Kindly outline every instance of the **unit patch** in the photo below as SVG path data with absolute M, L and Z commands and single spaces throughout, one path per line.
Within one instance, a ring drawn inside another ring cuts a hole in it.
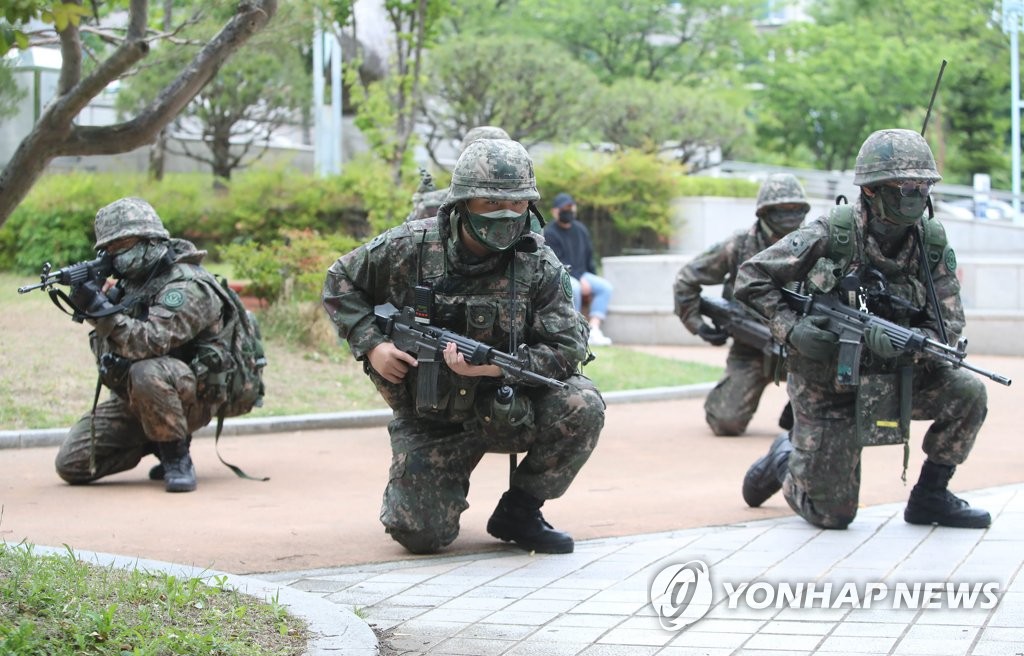
M 178 289 L 171 289 L 164 293 L 158 301 L 159 304 L 169 309 L 176 309 L 181 307 L 185 301 L 185 296 L 184 292 Z
M 957 265 L 957 262 L 955 254 L 952 248 L 947 246 L 944 255 L 944 263 L 949 273 L 955 274 Z
M 561 272 L 561 277 L 562 289 L 566 299 L 571 301 L 573 297 L 571 281 L 570 275 L 564 267 Z

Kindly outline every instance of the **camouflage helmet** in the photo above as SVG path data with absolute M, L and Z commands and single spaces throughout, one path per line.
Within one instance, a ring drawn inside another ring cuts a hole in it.
M 460 154 L 465 151 L 470 144 L 480 139 L 511 139 L 510 135 L 500 127 L 494 126 L 479 126 L 471 129 L 466 133 L 460 144 L 459 150 Z
M 525 148 L 519 142 L 505 139 L 481 139 L 471 143 L 460 156 L 454 167 L 446 204 L 477 198 L 485 198 L 494 200 L 533 201 L 539 200 L 540 195 L 537 189 L 533 163 Z
M 887 129 L 874 132 L 863 143 L 856 159 L 854 184 L 858 186 L 869 186 L 882 182 L 900 179 L 914 179 L 928 181 L 934 183 L 942 179 L 938 172 L 932 152 L 923 136 L 911 130 L 903 129 Z
M 95 249 L 102 249 L 114 241 L 128 237 L 136 237 L 152 239 L 169 239 L 169 234 L 155 210 L 149 203 L 142 199 L 134 197 L 126 197 L 113 202 L 99 210 L 95 219 L 94 228 L 96 239 Z
M 806 211 L 810 211 L 810 206 L 804 190 L 798 179 L 790 173 L 776 173 L 768 176 L 761 186 L 757 197 L 755 214 L 760 217 L 764 210 L 775 205 L 792 204 L 800 204 Z

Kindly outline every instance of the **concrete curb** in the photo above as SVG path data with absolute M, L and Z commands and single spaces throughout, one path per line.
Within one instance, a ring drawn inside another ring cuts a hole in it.
M 75 557 L 84 562 L 104 567 L 114 567 L 164 573 L 187 578 L 199 578 L 208 584 L 213 577 L 225 577 L 227 584 L 238 591 L 264 601 L 275 600 L 286 607 L 290 613 L 306 621 L 311 634 L 304 656 L 377 656 L 379 649 L 377 637 L 367 624 L 348 609 L 314 594 L 248 576 L 243 576 L 167 562 L 135 558 L 105 553 L 73 550 Z M 68 553 L 67 548 L 32 545 L 40 553 L 63 555 Z
M 268 417 L 227 419 L 223 425 L 222 436 L 237 436 L 308 430 L 358 428 L 386 426 L 393 416 L 390 409 Z M 702 383 L 685 386 L 652 388 L 604 393 L 603 396 L 607 404 L 646 402 L 704 397 L 717 383 Z M 62 443 L 68 432 L 68 428 L 56 429 L 35 429 L 0 431 L 0 449 L 46 447 L 57 446 Z M 214 437 L 216 426 L 210 425 L 196 432 L 195 437 Z

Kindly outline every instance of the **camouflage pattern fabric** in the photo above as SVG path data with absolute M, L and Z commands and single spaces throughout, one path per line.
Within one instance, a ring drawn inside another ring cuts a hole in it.
M 71 483 L 82 483 L 133 467 L 152 447 L 152 442 L 185 440 L 190 434 L 210 422 L 213 408 L 197 394 L 197 381 L 189 365 L 199 343 L 229 352 L 222 339 L 222 301 L 216 290 L 217 281 L 198 264 L 206 254 L 185 240 L 173 239 L 168 242 L 175 262 L 146 282 L 121 280 L 118 284 L 123 290 L 127 311 L 91 321 L 95 328 L 91 342 L 97 360 L 107 352 L 131 360 L 125 387 L 114 390 L 111 398 L 98 406 L 95 424 L 97 473 L 89 476 L 90 414 L 83 416 L 70 431 L 57 456 L 56 467 L 59 475 Z
M 760 187 L 756 201 L 755 213 L 760 216 L 765 209 L 778 205 L 801 205 L 809 212 L 810 206 L 803 188 L 794 175 L 790 174 L 770 174 Z
M 687 329 L 694 335 L 704 321 L 699 308 L 702 286 L 723 284 L 723 297 L 731 300 L 737 270 L 740 263 L 769 246 L 769 241 L 758 221 L 747 230 L 738 232 L 728 239 L 712 246 L 682 267 L 677 273 L 673 287 L 675 312 Z M 727 358 L 725 375 L 706 398 L 704 406 L 707 423 L 715 434 L 721 436 L 735 436 L 743 434 L 757 409 L 764 389 L 775 380 L 772 365 L 761 351 L 732 340 Z
M 898 179 L 915 179 L 936 182 L 941 180 L 930 148 L 922 135 L 912 130 L 900 129 L 888 129 L 874 132 L 863 143 L 856 159 L 854 185 L 867 186 Z
M 474 198 L 520 201 L 536 201 L 540 199 L 536 184 L 533 162 L 525 148 L 517 142 L 508 140 L 480 139 L 469 145 L 460 157 L 453 171 L 447 204 Z
M 401 543 L 430 551 L 451 542 L 458 533 L 458 517 L 467 506 L 468 476 L 485 452 L 526 452 L 512 483 L 540 499 L 553 499 L 564 492 L 594 449 L 604 421 L 604 402 L 590 381 L 576 373 L 587 353 L 586 328 L 563 286 L 564 268 L 538 235 L 526 235 L 537 243 L 534 251 L 519 250 L 483 258 L 475 256 L 456 238 L 458 218 L 447 205 L 436 218 L 404 223 L 338 259 L 328 271 L 323 292 L 323 306 L 381 394 L 395 412 L 389 427 L 393 456 L 380 519 L 389 533 Z M 399 308 L 413 304 L 415 285 L 430 285 L 434 292 L 434 324 L 508 352 L 512 331 L 525 346 L 530 370 L 570 383 L 564 391 L 516 383 L 517 393 L 527 395 L 533 404 L 533 426 L 481 429 L 476 399 L 490 399 L 500 381 L 494 378 L 462 377 L 441 365 L 437 385 L 442 400 L 437 411 L 417 407 L 417 368 L 412 368 L 400 385 L 387 382 L 365 360 L 367 353 L 386 339 L 372 319 L 374 305 L 389 302 Z M 515 280 L 515 303 L 511 300 Z
M 409 221 L 436 216 L 440 207 L 445 201 L 449 192 L 448 188 L 437 189 L 432 180 L 427 188 L 422 183 L 412 197 L 413 208 L 406 220 Z M 459 151 L 460 156 L 473 142 L 482 139 L 510 139 L 508 133 L 500 127 L 492 126 L 478 126 L 469 130 L 461 141 Z
M 142 198 L 129 197 L 117 200 L 98 211 L 94 224 L 96 240 L 94 248 L 98 250 L 104 248 L 112 242 L 125 237 L 137 237 L 153 239 L 168 239 L 170 236 L 154 208 Z
M 859 493 L 861 440 L 857 432 L 856 402 L 859 389 L 835 385 L 836 356 L 824 364 L 807 358 L 791 347 L 788 357 L 789 376 L 786 384 L 796 420 L 790 437 L 794 447 L 783 489 L 789 505 L 810 523 L 827 528 L 844 528 L 855 518 Z M 895 373 L 900 366 L 913 366 L 912 419 L 933 421 L 921 445 L 929 460 L 938 464 L 959 465 L 967 458 L 988 409 L 985 385 L 969 372 L 939 362 L 905 355 L 887 361 L 864 348 L 860 365 L 861 375 Z M 785 341 L 798 316 L 783 303 L 779 289 L 787 283 L 805 281 L 818 292 L 832 292 L 835 280 L 813 279 L 823 268 L 815 265 L 829 254 L 827 219 L 821 218 L 795 231 L 739 266 L 734 298 L 769 320 L 775 338 Z M 886 257 L 866 230 L 868 217 L 866 205 L 860 199 L 855 206 L 854 254 L 848 268 L 875 267 L 887 276 L 891 292 L 922 310 L 882 317 L 920 331 L 938 340 L 938 320 L 943 321 L 951 343 L 957 339 L 965 326 L 955 269 L 941 262 L 932 270 L 941 316 L 936 318 L 928 302 L 914 240 L 923 238 L 919 225 L 894 256 Z

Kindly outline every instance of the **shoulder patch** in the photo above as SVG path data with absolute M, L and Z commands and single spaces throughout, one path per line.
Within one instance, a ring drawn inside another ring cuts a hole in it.
M 566 299 L 571 301 L 573 297 L 571 281 L 571 277 L 567 270 L 563 267 L 561 270 L 561 283 L 563 294 L 565 295 Z
M 158 304 L 169 309 L 176 309 L 181 307 L 185 301 L 185 293 L 179 289 L 172 289 L 163 293 L 158 300 Z
M 943 256 L 943 260 L 947 270 L 951 274 L 956 274 L 957 260 L 954 251 L 951 247 L 947 246 Z
M 805 253 L 810 246 L 810 242 L 798 233 L 800 231 L 795 231 L 784 238 L 787 240 L 787 245 L 790 251 L 794 256 L 799 257 Z

